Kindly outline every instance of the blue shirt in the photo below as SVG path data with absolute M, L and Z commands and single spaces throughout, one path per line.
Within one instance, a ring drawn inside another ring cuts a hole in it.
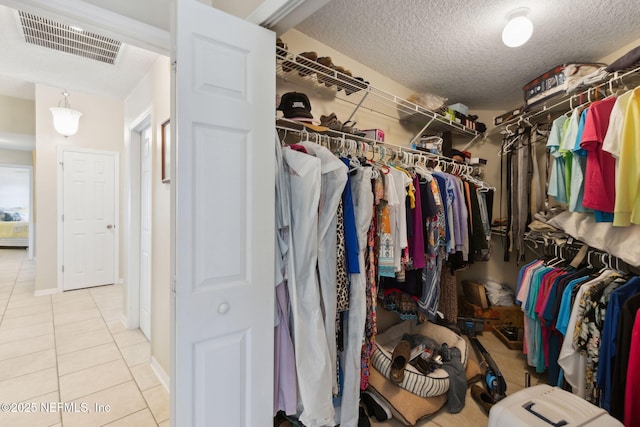
M 607 308 L 601 337 L 600 356 L 597 374 L 597 383 L 601 390 L 601 407 L 609 411 L 611 410 L 612 381 L 614 364 L 616 355 L 616 337 L 618 329 L 621 309 L 626 300 L 630 297 L 640 292 L 640 277 L 636 276 L 629 280 L 628 282 L 612 292 Z
M 358 245 L 354 206 L 350 182 L 351 177 L 348 173 L 348 180 L 342 193 L 345 240 L 345 247 L 346 269 L 348 274 L 356 274 L 360 273 L 359 267 L 358 256 L 359 250 Z M 350 159 L 346 158 L 341 158 L 347 167 L 350 167 Z

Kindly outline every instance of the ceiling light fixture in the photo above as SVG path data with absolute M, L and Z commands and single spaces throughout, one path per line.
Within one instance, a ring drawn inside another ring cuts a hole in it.
M 521 8 L 513 11 L 507 16 L 508 21 L 503 30 L 502 35 L 502 40 L 505 45 L 509 47 L 518 47 L 526 43 L 533 33 L 533 24 L 527 16 L 529 9 L 525 8 Z
M 81 112 L 71 109 L 70 105 L 68 101 L 69 94 L 66 89 L 62 93 L 64 97 L 64 107 L 60 107 L 60 103 L 57 107 L 51 107 L 50 110 L 53 116 L 53 122 L 55 130 L 62 135 L 66 137 L 74 135 L 78 129 L 79 120 L 82 115 Z

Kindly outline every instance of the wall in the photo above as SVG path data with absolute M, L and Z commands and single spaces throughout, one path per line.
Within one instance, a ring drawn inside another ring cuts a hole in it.
M 170 185 L 161 183 L 161 148 L 160 125 L 170 117 L 170 62 L 168 57 L 160 57 L 148 73 L 125 100 L 125 128 L 129 129 L 132 123 L 147 111 L 151 111 L 151 122 L 153 147 L 152 164 L 152 211 L 153 217 L 152 252 L 152 273 L 151 354 L 159 363 L 166 373 L 170 373 L 170 333 L 171 329 L 170 316 L 170 214 Z M 126 271 L 126 260 L 121 260 L 124 265 L 121 271 Z M 127 307 L 126 293 L 123 307 Z
M 33 155 L 31 151 L 15 150 L 10 150 L 0 149 L 0 164 L 4 164 L 11 165 L 13 164 L 18 165 L 33 165 Z
M 5 133 L 24 134 L 35 135 L 35 102 L 32 100 L 0 95 L 0 132 Z M 50 105 L 55 107 L 58 103 Z
M 60 135 L 54 130 L 49 107 L 58 105 L 63 89 L 37 84 L 35 102 L 35 125 L 36 145 L 35 170 L 35 198 L 38 202 L 35 207 L 37 220 L 36 233 L 38 244 L 36 250 L 37 259 L 35 288 L 36 292 L 56 288 L 58 239 L 58 218 L 57 187 L 58 165 L 57 153 L 58 147 L 81 147 L 87 149 L 103 150 L 117 152 L 120 157 L 120 166 L 122 171 L 123 131 L 123 101 L 75 92 L 72 91 L 70 100 L 74 108 L 83 113 L 77 134 L 67 138 Z M 120 196 L 123 194 L 123 180 L 120 180 Z M 120 227 L 120 245 L 124 240 Z M 122 212 L 117 223 L 123 224 Z

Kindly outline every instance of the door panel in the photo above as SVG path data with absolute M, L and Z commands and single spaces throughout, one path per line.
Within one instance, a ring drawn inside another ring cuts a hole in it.
M 115 182 L 115 154 L 63 151 L 63 289 L 68 290 L 115 283 L 115 235 L 116 231 L 115 214 L 116 193 Z
M 270 424 L 273 410 L 274 226 L 274 159 L 273 155 L 275 82 L 274 33 L 221 12 L 194 0 L 178 0 L 174 36 L 174 58 L 177 64 L 174 80 L 175 113 L 172 119 L 175 167 L 172 173 L 175 283 L 174 306 L 175 326 L 173 342 L 176 353 L 172 365 L 172 424 L 179 426 L 231 425 L 251 427 Z

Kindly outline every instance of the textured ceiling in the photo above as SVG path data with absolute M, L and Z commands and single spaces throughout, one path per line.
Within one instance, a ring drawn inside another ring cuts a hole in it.
M 0 64 L 0 92 L 7 88 L 7 94 L 15 97 L 15 81 L 44 84 L 67 89 L 72 93 L 78 91 L 107 97 L 124 99 L 147 72 L 158 57 L 157 54 L 129 45 L 123 45 L 115 64 L 111 65 L 29 44 L 25 42 L 19 27 L 19 22 L 15 10 L 0 5 L 0 50 L 2 57 Z M 25 97 L 29 93 L 36 93 L 32 91 L 26 91 L 21 85 L 19 97 Z
M 462 102 L 473 109 L 506 109 L 523 104 L 522 86 L 544 72 L 560 64 L 574 62 L 593 62 L 640 38 L 640 0 L 634 0 L 369 0 L 333 0 L 294 28 L 418 92 L 427 92 L 447 97 L 450 103 Z M 509 12 L 520 7 L 527 7 L 534 26 L 533 36 L 523 47 L 509 48 L 501 43 L 501 32 Z

